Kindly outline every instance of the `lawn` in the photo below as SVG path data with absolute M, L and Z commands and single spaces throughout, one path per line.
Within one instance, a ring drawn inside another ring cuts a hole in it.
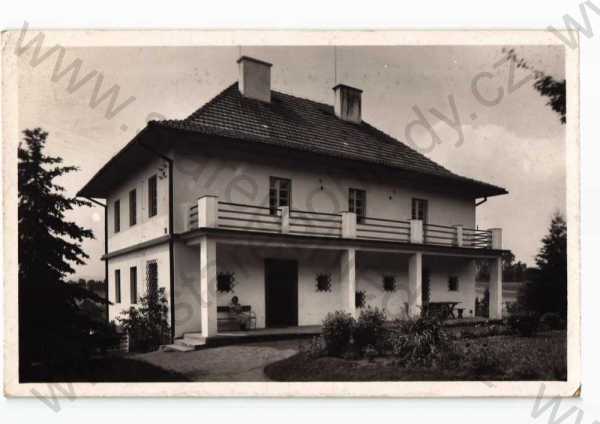
M 434 366 L 429 368 L 405 367 L 392 356 L 379 357 L 370 361 L 366 359 L 345 359 L 327 356 L 315 358 L 305 351 L 265 367 L 265 373 L 271 380 L 280 381 L 481 381 L 510 380 L 547 381 L 566 380 L 566 331 L 553 331 L 541 333 L 534 337 L 497 336 L 458 340 L 453 342 L 458 358 L 454 366 Z
M 173 382 L 190 381 L 187 377 L 172 370 L 168 370 L 141 360 L 132 358 L 128 355 L 115 355 L 99 358 L 76 364 L 69 364 L 62 367 L 54 366 L 50 368 L 39 365 L 33 368 L 28 376 L 21 377 L 21 382 Z

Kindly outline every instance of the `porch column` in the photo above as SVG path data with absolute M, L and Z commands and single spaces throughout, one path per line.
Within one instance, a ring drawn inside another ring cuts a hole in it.
M 204 337 L 210 337 L 217 334 L 217 290 L 216 241 L 207 236 L 203 236 L 200 241 L 200 290 L 201 300 L 200 304 L 201 316 L 201 332 Z
M 355 294 L 356 292 L 356 250 L 353 248 L 349 248 L 342 251 L 341 258 L 340 278 L 341 282 L 342 302 L 342 309 L 350 313 L 354 316 L 356 316 Z
M 422 252 L 416 252 L 409 257 L 409 268 L 408 272 L 409 282 L 409 310 L 408 312 L 410 317 L 417 317 L 421 314 L 422 304 Z
M 490 269 L 489 292 L 489 317 L 492 319 L 502 319 L 502 261 L 500 256 L 491 260 Z

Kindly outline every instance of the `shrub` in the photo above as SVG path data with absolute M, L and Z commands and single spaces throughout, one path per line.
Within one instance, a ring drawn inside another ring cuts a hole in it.
M 114 350 L 119 348 L 121 337 L 117 330 L 115 322 L 112 321 L 103 325 L 91 333 L 92 344 L 96 350 L 103 354 L 110 350 Z
M 538 315 L 532 312 L 519 312 L 511 315 L 507 320 L 507 324 L 511 332 L 514 334 L 526 337 L 530 337 L 534 336 L 537 332 L 539 324 L 539 320 Z
M 160 345 L 169 341 L 170 337 L 167 301 L 165 295 L 165 289 L 161 288 L 156 293 L 152 293 L 141 298 L 139 307 L 130 307 L 130 309 L 122 313 L 118 320 L 123 330 L 130 334 L 130 351 L 147 351 L 156 350 Z
M 303 342 L 299 346 L 299 351 L 304 353 L 310 358 L 315 359 L 324 355 L 324 350 L 321 337 L 319 336 L 313 336 L 310 342 L 307 347 Z
M 368 308 L 362 310 L 355 326 L 354 335 L 354 342 L 361 351 L 369 345 L 380 352 L 384 351 L 383 350 L 384 339 L 386 335 L 386 330 L 385 325 L 386 315 L 385 311 L 378 308 L 366 307 Z
M 541 328 L 549 330 L 559 330 L 564 328 L 563 321 L 558 314 L 550 312 L 543 314 L 540 318 L 539 323 Z
M 398 357 L 407 365 L 423 365 L 430 366 L 436 358 L 451 350 L 451 344 L 440 320 L 434 317 L 420 317 L 397 322 L 397 328 L 389 335 L 389 343 L 393 354 Z
M 366 306 L 366 293 L 367 292 L 358 290 L 355 294 L 355 307 L 358 308 L 362 308 Z
M 322 328 L 322 333 L 328 354 L 335 356 L 341 356 L 350 346 L 351 341 L 356 323 L 351 314 L 341 311 L 337 311 L 332 313 L 328 313 L 323 321 Z
M 363 353 L 365 357 L 370 361 L 368 362 L 373 362 L 376 357 L 378 356 L 379 352 L 374 346 L 370 345 L 368 345 L 363 349 Z
M 462 358 L 467 362 L 467 367 L 474 376 L 479 377 L 497 374 L 502 371 L 501 366 L 501 362 L 497 354 L 486 344 L 481 345 L 479 344 L 467 344 Z

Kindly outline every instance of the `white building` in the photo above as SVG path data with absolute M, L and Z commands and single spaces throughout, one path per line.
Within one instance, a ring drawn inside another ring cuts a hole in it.
M 209 338 L 219 332 L 217 306 L 228 305 L 234 294 L 256 314 L 256 327 L 319 325 L 329 311 L 344 310 L 357 314 L 356 291 L 362 292 L 367 305 L 385 308 L 390 318 L 419 313 L 423 301 L 422 286 L 426 275 L 430 302 L 455 302 L 465 317 L 475 314 L 475 259 L 492 259 L 490 316 L 502 316 L 501 230 L 476 230 L 477 200 L 507 193 L 505 189 L 455 174 L 361 120 L 361 90 L 343 85 L 334 86 L 335 105 L 328 105 L 270 90 L 270 64 L 244 56 L 238 60 L 240 79 L 184 120 L 152 122 L 102 168 L 80 192 L 81 196 L 106 199 L 108 243 L 106 256 L 111 320 L 143 295 L 148 286 L 163 286 L 168 294 L 174 338 L 191 331 Z M 225 281 L 233 272 L 233 292 L 218 292 L 217 276 Z M 318 276 L 330 281 L 329 290 L 317 290 Z

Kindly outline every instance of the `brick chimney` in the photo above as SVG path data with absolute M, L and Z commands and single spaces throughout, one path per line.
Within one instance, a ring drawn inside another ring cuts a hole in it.
M 356 123 L 362 123 L 361 112 L 361 100 L 362 90 L 342 84 L 338 84 L 333 89 L 335 93 L 335 100 L 334 107 L 335 115 L 341 119 Z
M 246 56 L 243 56 L 238 59 L 239 69 L 239 78 L 238 87 L 241 94 L 245 97 L 254 99 L 269 103 L 271 100 L 271 92 L 270 69 L 272 64 Z

